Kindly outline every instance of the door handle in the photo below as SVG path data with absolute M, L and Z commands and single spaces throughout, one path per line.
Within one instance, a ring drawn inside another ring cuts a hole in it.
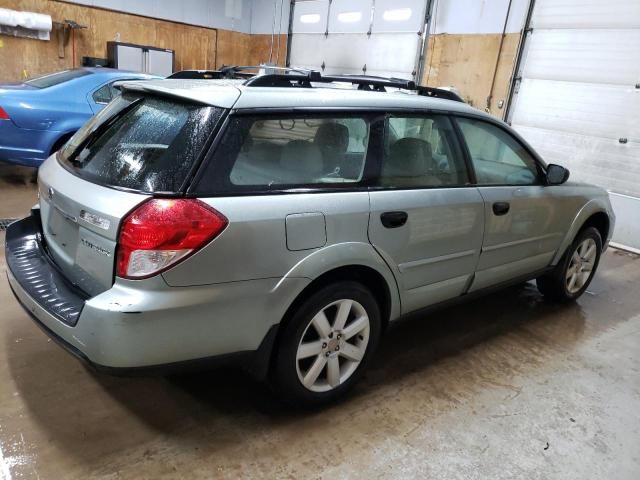
M 406 222 L 408 218 L 408 213 L 401 211 L 393 211 L 391 212 L 385 212 L 381 214 L 380 218 L 382 223 L 384 227 L 389 228 L 395 228 L 403 226 Z
M 497 216 L 499 216 L 504 215 L 508 213 L 510 208 L 510 204 L 507 202 L 495 202 L 492 207 L 493 211 L 493 213 Z

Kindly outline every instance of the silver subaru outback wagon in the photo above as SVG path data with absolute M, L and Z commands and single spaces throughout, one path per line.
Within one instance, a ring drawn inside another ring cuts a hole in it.
M 567 181 L 570 172 L 558 165 L 546 165 L 525 141 L 507 125 L 435 89 L 384 91 L 394 80 L 339 77 L 304 81 L 304 75 L 261 75 L 245 81 L 167 80 L 125 84 L 122 93 L 41 166 L 38 177 L 39 203 L 28 217 L 11 224 L 6 233 L 7 278 L 19 302 L 48 335 L 73 354 L 101 369 L 120 371 L 191 366 L 215 360 L 238 360 L 276 388 L 288 400 L 299 405 L 320 405 L 342 396 L 360 377 L 389 324 L 405 314 L 532 278 L 546 297 L 556 301 L 573 301 L 587 289 L 614 227 L 614 217 L 606 190 Z

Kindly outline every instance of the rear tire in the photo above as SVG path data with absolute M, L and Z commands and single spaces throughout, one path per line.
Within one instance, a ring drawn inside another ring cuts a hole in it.
M 547 299 L 558 302 L 567 302 L 574 301 L 582 295 L 592 280 L 598 266 L 602 249 L 602 239 L 597 229 L 593 227 L 587 227 L 581 231 L 552 271 L 536 280 L 538 289 Z
M 381 330 L 380 308 L 370 291 L 358 282 L 345 281 L 329 285 L 312 294 L 296 307 L 280 334 L 274 364 L 273 379 L 278 392 L 284 401 L 300 408 L 318 407 L 342 398 L 361 376 L 378 344 Z

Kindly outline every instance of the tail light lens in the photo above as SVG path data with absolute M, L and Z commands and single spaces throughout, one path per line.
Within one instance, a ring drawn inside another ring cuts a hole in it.
M 193 199 L 153 199 L 144 203 L 125 218 L 119 237 L 116 272 L 118 276 L 130 279 L 138 279 L 153 276 L 183 260 L 219 235 L 227 227 L 228 221 L 223 215 L 199 200 Z
M 0 120 L 10 120 L 10 118 L 7 112 L 1 107 L 0 108 Z

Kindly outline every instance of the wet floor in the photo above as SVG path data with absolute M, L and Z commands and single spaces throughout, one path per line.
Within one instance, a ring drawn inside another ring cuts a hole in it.
M 4 278 L 5 260 L 0 257 L 0 479 L 125 478 L 314 478 L 573 479 L 640 479 L 640 258 L 612 250 L 605 255 L 594 283 L 576 305 L 560 306 L 546 305 L 532 284 L 506 290 L 472 302 L 402 322 L 389 331 L 370 371 L 347 400 L 320 413 L 293 413 L 266 390 L 241 373 L 230 370 L 169 378 L 117 378 L 91 373 L 44 336 L 13 299 Z M 15 187 L 21 196 L 4 215 L 28 210 L 33 202 L 32 187 Z M 8 201 L 4 186 L 0 186 L 4 203 Z

